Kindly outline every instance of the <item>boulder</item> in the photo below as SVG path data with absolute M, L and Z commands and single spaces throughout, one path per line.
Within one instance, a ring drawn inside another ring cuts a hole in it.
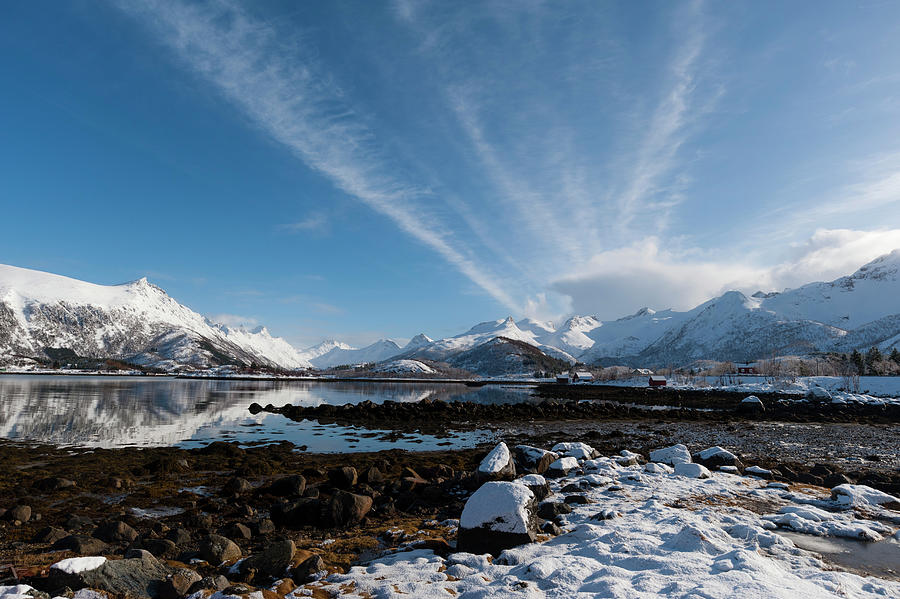
M 343 466 L 345 467 L 336 468 L 329 471 L 328 474 L 329 479 L 332 485 L 337 488 L 346 490 L 357 484 L 358 476 L 356 469 L 350 466 Z
M 678 463 L 674 465 L 674 471 L 675 475 L 691 478 L 703 479 L 710 478 L 711 474 L 709 470 L 703 465 L 690 462 L 686 463 Z
M 141 541 L 140 547 L 148 551 L 157 558 L 164 559 L 173 559 L 178 556 L 180 551 L 177 545 L 172 541 L 168 539 L 149 538 Z
M 76 482 L 68 479 L 57 477 L 49 477 L 36 481 L 33 485 L 36 489 L 42 492 L 49 493 L 76 486 Z
M 15 522 L 25 523 L 32 519 L 32 508 L 28 505 L 21 504 L 15 506 L 7 511 L 5 518 L 10 521 Z
M 765 408 L 763 402 L 756 396 L 752 395 L 743 399 L 739 405 L 737 410 L 739 414 L 750 415 L 760 414 L 765 412 Z
M 548 468 L 550 464 L 559 458 L 557 454 L 543 449 L 527 445 L 517 445 L 514 449 L 514 458 L 518 470 L 523 472 L 530 473 L 543 474 Z
M 305 526 L 322 524 L 323 502 L 316 498 L 302 498 L 294 501 L 277 503 L 270 508 L 271 519 L 277 525 L 295 529 Z
M 534 495 L 536 501 L 541 501 L 550 495 L 551 491 L 549 485 L 544 477 L 538 474 L 530 474 L 517 479 L 515 482 L 522 484 L 529 488 Z
M 211 565 L 218 566 L 223 563 L 235 561 L 241 557 L 242 553 L 240 547 L 228 538 L 215 534 L 211 534 L 201 540 L 199 544 L 199 551 L 200 557 Z
M 125 522 L 119 521 L 110 521 L 101 524 L 94 532 L 93 536 L 109 543 L 129 543 L 135 540 L 138 536 L 137 531 Z
M 371 509 L 373 504 L 373 497 L 351 493 L 344 491 L 336 491 L 333 495 L 328 505 L 328 511 L 331 521 L 334 526 L 341 527 L 359 523 Z
M 201 581 L 202 577 L 194 571 L 188 568 L 179 568 L 158 585 L 158 595 L 159 599 L 180 599 L 186 596 L 193 585 Z
M 53 549 L 62 550 L 69 550 L 77 554 L 90 556 L 99 554 L 108 548 L 107 544 L 99 539 L 85 535 L 76 534 L 65 537 L 56 542 L 52 546 Z
M 461 515 L 457 543 L 457 550 L 478 554 L 489 553 L 497 556 L 505 549 L 532 542 L 537 538 L 537 522 L 534 495 L 526 486 L 512 482 L 490 481 L 481 486 L 467 501 Z
M 56 590 L 68 587 L 74 590 L 88 588 L 104 591 L 115 596 L 149 597 L 157 597 L 161 585 L 171 573 L 170 569 L 162 564 L 147 551 L 132 551 L 125 554 L 125 559 L 110 561 L 103 557 L 72 558 L 60 561 L 52 566 L 47 580 L 48 589 Z
M 166 538 L 174 543 L 178 546 L 181 547 L 191 542 L 192 538 L 190 532 L 183 528 L 180 527 L 169 530 L 166 534 Z
M 743 465 L 738 457 L 734 454 L 718 446 L 715 446 L 696 453 L 692 457 L 693 461 L 701 464 L 711 469 L 718 469 L 722 466 L 733 466 L 741 470 Z
M 40 530 L 33 539 L 34 542 L 39 543 L 53 544 L 69 535 L 68 532 L 60 528 L 49 526 Z
M 744 469 L 745 475 L 748 475 L 769 480 L 773 479 L 773 472 L 770 470 L 762 468 L 755 465 Z M 821 479 L 819 479 L 818 484 L 821 484 Z
M 278 479 L 266 487 L 265 491 L 270 494 L 281 497 L 298 497 L 303 495 L 306 489 L 306 478 L 300 474 L 295 474 Z M 355 484 L 355 477 L 353 484 Z M 355 473 L 355 469 L 352 471 Z
M 571 472 L 577 470 L 579 466 L 577 459 L 573 457 L 563 457 L 551 463 L 545 474 L 549 477 L 557 478 L 566 476 Z
M 565 514 L 571 514 L 573 509 L 566 504 L 558 501 L 546 501 L 538 505 L 537 513 L 538 517 L 547 520 L 556 520 L 556 518 Z
M 655 450 L 650 452 L 650 461 L 674 466 L 680 463 L 688 463 L 692 462 L 691 454 L 685 445 L 681 444 L 677 444 L 672 446 Z
M 247 479 L 240 477 L 233 477 L 222 487 L 222 495 L 228 496 L 248 494 L 253 490 L 253 486 Z
M 94 524 L 93 520 L 89 517 L 73 514 L 65 521 L 64 527 L 68 530 L 78 530 L 89 527 L 92 527 Z
M 318 572 L 325 570 L 326 566 L 324 561 L 318 554 L 311 554 L 303 559 L 295 566 L 291 570 L 291 578 L 298 584 L 304 584 L 314 580 Z
M 273 578 L 282 578 L 294 559 L 296 549 L 294 542 L 287 539 L 270 543 L 262 553 L 254 554 L 240 562 L 239 571 L 245 575 L 254 570 L 258 573 Z
M 515 464 L 511 453 L 508 447 L 504 442 L 500 442 L 486 455 L 479 465 L 476 471 L 476 479 L 480 482 L 484 482 L 494 480 L 512 480 L 516 474 Z
M 365 482 L 370 485 L 376 485 L 385 482 L 385 477 L 377 467 L 373 466 L 364 471 L 362 474 L 361 479 Z
M 599 452 L 587 444 L 580 442 L 562 442 L 552 446 L 551 451 L 563 457 L 572 457 L 582 461 L 599 457 Z
M 252 537 L 252 533 L 249 527 L 239 522 L 234 522 L 219 530 L 219 534 L 232 539 L 245 540 L 250 540 Z

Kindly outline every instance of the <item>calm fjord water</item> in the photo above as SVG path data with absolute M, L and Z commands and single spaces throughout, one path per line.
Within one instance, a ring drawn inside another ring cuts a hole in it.
M 385 435 L 362 429 L 309 422 L 293 422 L 279 415 L 265 414 L 251 415 L 248 410 L 250 404 L 340 405 L 365 401 L 417 401 L 425 398 L 496 403 L 529 400 L 530 390 L 521 388 L 491 387 L 470 388 L 462 384 L 432 383 L 266 381 L 180 379 L 165 377 L 139 377 L 27 375 L 2 375 L 0 379 L 0 438 L 81 447 L 168 446 L 193 447 L 217 440 L 257 443 L 289 441 L 317 452 L 377 450 L 395 448 L 421 449 L 470 446 L 487 437 L 487 431 L 450 433 L 446 436 L 406 435 L 388 440 Z

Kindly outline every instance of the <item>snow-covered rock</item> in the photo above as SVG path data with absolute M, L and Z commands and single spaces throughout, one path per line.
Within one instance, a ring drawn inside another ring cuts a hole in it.
M 552 462 L 559 458 L 557 454 L 543 449 L 527 445 L 517 445 L 514 449 L 517 468 L 523 472 L 532 472 L 538 474 L 543 474 Z
M 537 526 L 535 511 L 535 496 L 527 486 L 513 482 L 492 481 L 481 486 L 467 501 L 460 518 L 458 541 L 458 550 L 477 554 L 490 553 L 496 556 L 505 549 L 536 540 Z
M 578 469 L 579 464 L 576 458 L 572 457 L 563 457 L 551 463 L 546 472 L 547 476 L 554 477 L 562 477 L 566 476 L 571 472 Z
M 700 463 L 709 468 L 714 469 L 718 469 L 723 466 L 731 466 L 739 469 L 742 465 L 737 456 L 724 448 L 718 446 L 714 446 L 698 452 L 692 456 L 693 461 Z
M 528 474 L 517 479 L 513 482 L 524 485 L 530 489 L 535 497 L 535 501 L 541 501 L 551 494 L 551 490 L 549 485 L 544 477 L 538 474 Z
M 667 464 L 673 466 L 679 463 L 688 463 L 692 462 L 691 453 L 685 445 L 681 444 L 677 444 L 672 446 L 655 450 L 650 452 L 650 461 L 660 463 Z
M 516 476 L 516 470 L 512 455 L 508 447 L 504 442 L 500 442 L 485 456 L 479 465 L 476 472 L 476 476 L 479 481 L 500 480 L 510 480 Z
M 679 462 L 674 465 L 674 475 L 690 478 L 705 479 L 710 477 L 711 475 L 710 471 L 704 466 L 700 464 Z
M 581 442 L 562 442 L 552 446 L 551 451 L 561 456 L 573 457 L 579 460 L 584 460 L 591 459 L 599 455 L 591 446 Z
M 773 471 L 754 465 L 744 469 L 745 475 L 749 475 L 765 479 L 771 479 L 773 476 Z
M 881 505 L 889 503 L 895 503 L 900 504 L 900 498 L 891 495 L 865 485 L 843 484 L 832 489 L 831 492 L 832 499 L 843 505 L 856 507 L 860 507 L 868 505 Z
M 95 557 L 77 557 L 65 559 L 53 564 L 51 568 L 67 574 L 77 574 L 99 568 L 107 562 L 107 557 L 97 556 Z

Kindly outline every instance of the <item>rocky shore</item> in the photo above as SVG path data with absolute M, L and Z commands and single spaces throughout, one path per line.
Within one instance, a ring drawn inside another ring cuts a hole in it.
M 395 548 L 428 548 L 443 556 L 457 543 L 457 526 L 467 498 L 488 479 L 477 468 L 494 445 L 472 449 L 431 452 L 386 451 L 374 453 L 308 454 L 287 443 L 247 448 L 220 442 L 198 449 L 159 448 L 155 449 L 75 450 L 5 443 L 0 449 L 0 585 L 26 584 L 50 596 L 69 595 L 81 588 L 103 589 L 114 596 L 175 598 L 221 591 L 241 596 L 264 591 L 263 596 L 281 596 L 328 573 L 345 572 L 355 562 Z M 893 494 L 900 492 L 900 473 L 892 463 L 874 459 L 852 465 L 807 460 L 795 453 L 756 452 L 749 441 L 747 447 L 729 447 L 740 460 L 746 450 L 774 481 L 825 488 L 847 483 L 862 484 Z M 659 443 L 659 437 L 627 435 L 615 429 L 608 433 L 571 433 L 565 438 L 588 441 L 605 455 L 631 448 L 637 460 L 646 461 Z M 421 422 L 430 421 L 422 412 L 459 409 L 462 414 L 477 414 L 482 407 L 466 404 L 445 406 L 425 403 L 386 406 Z M 525 444 L 546 446 L 545 435 L 509 437 L 509 447 Z M 319 412 L 380 413 L 374 405 L 330 408 Z M 513 451 L 519 472 L 542 471 L 550 464 L 523 464 L 524 457 Z M 106 558 L 100 566 L 75 560 L 65 568 L 49 566 L 80 557 Z M 551 409 L 582 411 L 581 404 L 560 403 Z M 652 422 L 633 421 L 629 426 L 652 428 Z M 502 410 L 522 410 L 524 406 L 505 406 Z M 885 427 L 884 435 L 893 436 L 893 428 Z M 548 526 L 541 534 L 558 532 Z M 575 424 L 592 429 L 588 421 Z

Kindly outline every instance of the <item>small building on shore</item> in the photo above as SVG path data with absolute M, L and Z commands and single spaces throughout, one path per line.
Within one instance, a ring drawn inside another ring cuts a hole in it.
M 650 387 L 662 387 L 667 386 L 667 381 L 666 377 L 658 375 L 651 375 L 649 378 L 648 383 Z
M 560 384 L 567 385 L 570 383 L 570 378 L 568 374 L 561 374 L 556 376 L 556 384 Z
M 592 373 L 585 371 L 576 371 L 572 376 L 572 382 L 591 382 L 595 379 Z

